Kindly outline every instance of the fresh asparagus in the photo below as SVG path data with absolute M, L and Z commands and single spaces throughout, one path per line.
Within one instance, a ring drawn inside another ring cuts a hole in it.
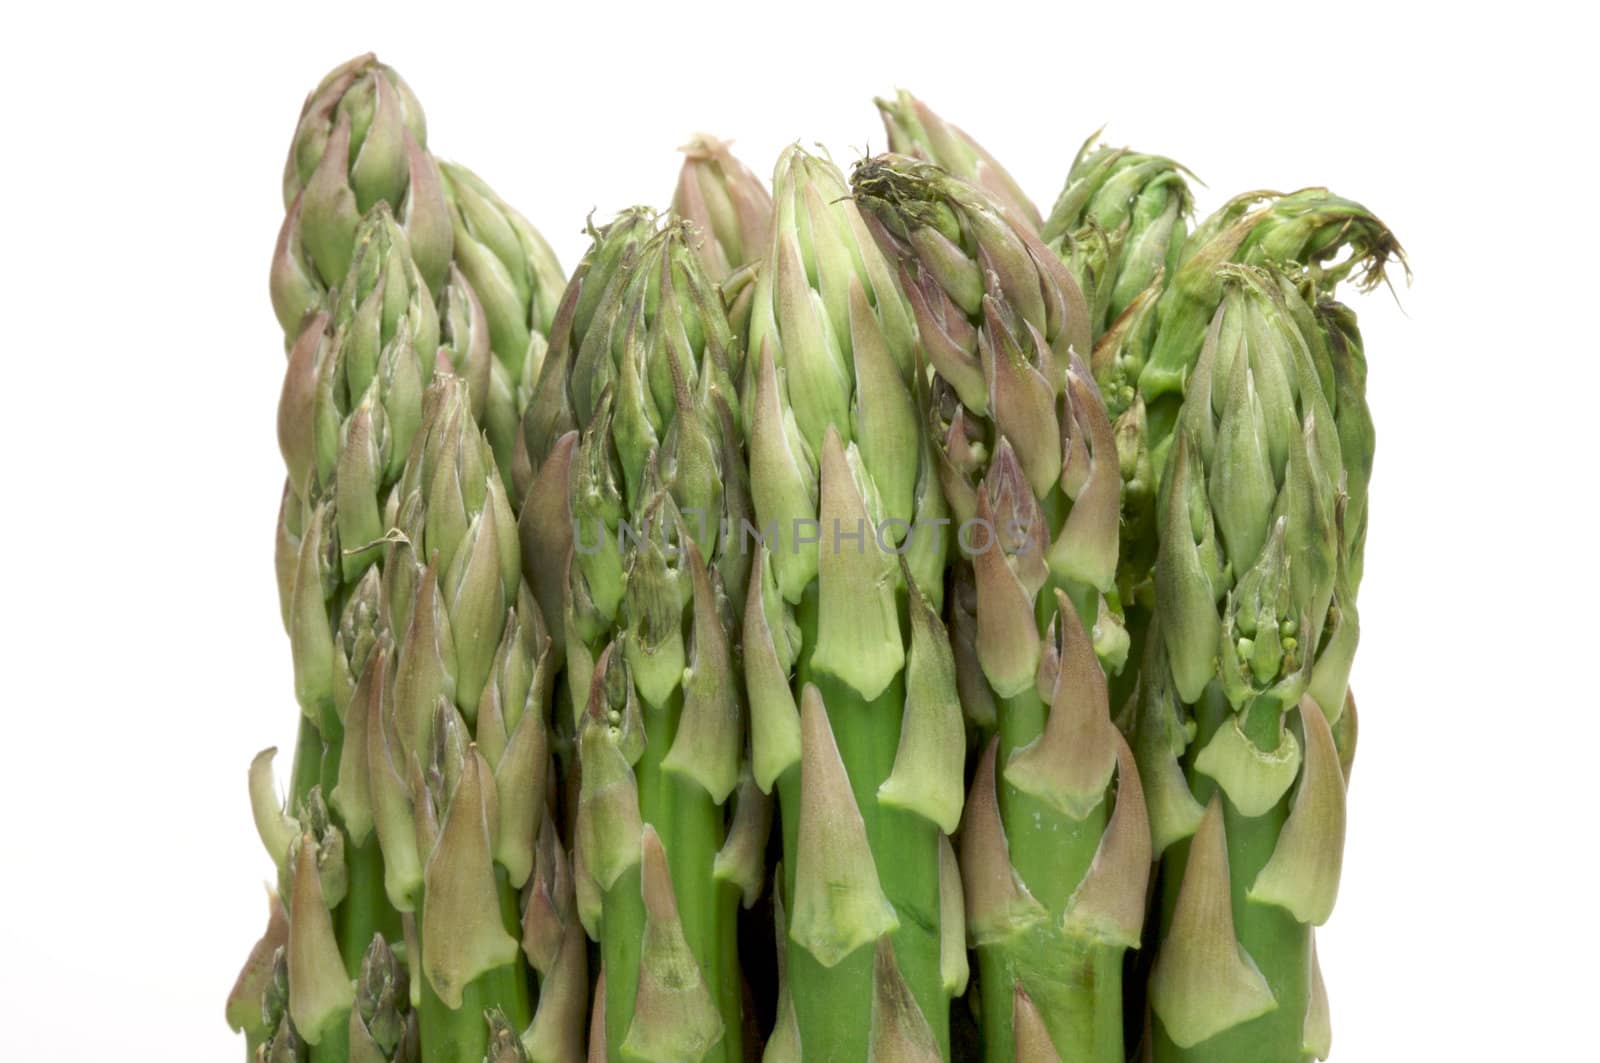
M 669 215 L 634 207 L 600 228 L 569 283 L 541 236 L 473 172 L 430 155 L 421 105 L 400 76 L 368 54 L 337 67 L 307 98 L 291 142 L 270 290 L 289 353 L 277 433 L 288 473 L 278 527 L 278 579 L 302 719 L 286 799 L 275 790 L 272 749 L 250 765 L 251 810 L 276 872 L 267 925 L 228 998 L 227 1017 L 254 1061 L 536 1063 L 945 1059 L 1291 1063 L 1328 1054 L 1332 1028 L 1312 935 L 1334 907 L 1357 722 L 1351 692 L 1374 438 L 1361 333 L 1334 288 L 1377 285 L 1402 251 L 1369 210 L 1321 189 L 1239 195 L 1193 229 L 1187 170 L 1166 157 L 1085 143 L 1047 219 L 993 156 L 906 91 L 877 102 L 891 147 L 844 178 L 827 158 L 791 146 L 778 160 L 771 191 L 718 140 L 699 134 L 686 147 Z M 740 937 L 771 916 L 775 956 Z
M 767 1058 L 869 1059 L 877 1035 L 936 1049 L 947 1058 L 949 999 L 962 991 L 966 976 L 956 907 L 940 902 L 957 886 L 939 854 L 960 813 L 964 744 L 947 637 L 939 620 L 948 520 L 918 419 L 914 322 L 890 270 L 832 163 L 793 146 L 782 153 L 774 177 L 775 216 L 771 249 L 760 270 L 751 314 L 750 357 L 743 395 L 755 511 L 762 537 L 744 613 L 745 678 L 751 702 L 753 766 L 758 785 L 779 791 L 785 854 L 782 897 L 787 916 L 785 1029 L 769 1043 Z M 873 1002 L 895 1001 L 895 1023 L 872 1025 Z M 891 952 L 873 947 L 883 937 Z
M 1039 234 L 1057 249 L 1068 262 L 1090 304 L 1094 339 L 1098 339 L 1152 285 L 1174 272 L 1185 239 L 1187 222 L 1193 206 L 1183 167 L 1165 157 L 1142 154 L 1123 148 L 1095 147 L 1098 134 L 1085 143 L 1072 165 L 1066 182 Z M 1097 372 L 1114 415 L 1129 404 L 1132 395 L 1123 396 L 1124 381 L 1111 389 Z
M 1344 483 L 1370 460 L 1370 438 L 1340 431 L 1333 404 L 1361 405 L 1359 389 L 1339 391 L 1319 313 L 1303 298 L 1316 280 L 1249 266 L 1225 266 L 1218 270 L 1222 296 L 1185 395 L 1164 493 L 1155 580 L 1162 647 L 1151 658 L 1171 676 L 1151 675 L 1152 696 L 1142 702 L 1137 736 L 1154 800 L 1153 834 L 1164 853 L 1159 950 L 1149 978 L 1155 1060 L 1299 1060 L 1328 1053 L 1327 1003 L 1315 965 L 1311 927 L 1328 919 L 1337 892 L 1345 823 L 1345 776 L 1338 736 L 1356 630 Z M 1345 456 L 1345 438 L 1358 452 Z
M 427 151 L 425 120 L 420 104 L 400 76 L 369 53 L 333 69 L 307 98 L 294 134 L 283 176 L 284 221 L 272 261 L 271 287 L 274 309 L 287 336 L 298 336 L 305 318 L 319 309 L 328 290 L 337 286 L 349 270 L 360 222 L 378 203 L 387 203 L 402 227 L 429 290 L 436 292 L 444 280 L 453 249 L 452 229 L 438 165 Z
M 319 1059 L 404 1057 L 418 1038 L 394 1038 L 370 1025 L 417 1027 L 411 1007 L 429 989 L 454 1000 L 463 962 L 438 941 L 457 938 L 462 922 L 451 914 L 452 880 L 476 870 L 440 856 L 431 914 L 430 979 L 423 979 L 419 953 L 426 929 L 401 916 L 417 909 L 434 854 L 460 852 L 473 800 L 455 801 L 457 776 L 480 765 L 460 749 L 473 730 L 429 723 L 440 705 L 424 704 L 417 675 L 425 673 L 474 721 L 480 694 L 497 698 L 488 727 L 476 730 L 488 760 L 475 789 L 487 794 L 483 818 L 495 827 L 494 853 L 517 883 L 528 877 L 545 771 L 541 669 L 534 663 L 545 637 L 514 614 L 533 600 L 517 590 L 499 604 L 484 588 L 481 564 L 453 572 L 448 565 L 462 535 L 486 535 L 471 508 L 501 489 L 495 467 L 468 460 L 451 489 L 432 481 L 437 454 L 411 451 L 421 433 L 444 430 L 424 396 L 437 360 L 465 375 L 442 383 L 457 440 L 446 464 L 479 449 L 475 440 L 500 354 L 468 272 L 485 285 L 494 276 L 473 266 L 489 227 L 461 190 L 470 178 L 474 194 L 514 218 L 475 178 L 458 176 L 447 193 L 439 166 L 424 149 L 422 110 L 398 76 L 367 55 L 336 69 L 307 100 L 285 170 L 286 217 L 272 265 L 273 299 L 283 325 L 296 330 L 280 407 L 279 436 L 289 474 L 279 526 L 280 584 L 304 717 L 286 806 L 276 801 L 269 750 L 251 768 L 255 815 L 289 904 L 285 1014 L 297 1043 Z M 478 1059 L 484 1031 L 483 1009 L 470 1007 L 427 1033 L 433 1057 Z M 548 325 L 536 298 L 561 284 L 558 269 L 536 233 L 515 219 L 538 280 L 516 293 L 528 321 Z M 408 643 L 419 573 L 440 585 L 421 597 L 437 607 L 433 672 L 416 665 L 426 655 Z M 505 575 L 518 582 L 515 528 L 503 501 L 494 523 L 510 546 Z M 517 968 L 502 987 L 525 1024 L 527 979 Z M 518 915 L 512 885 L 498 889 L 513 930 Z M 417 562 L 416 550 L 444 552 L 443 569 Z M 404 959 L 410 992 L 395 993 L 392 973 Z M 394 716 L 409 711 L 404 746 Z M 543 347 L 525 335 L 520 357 Z M 495 650 L 508 612 L 507 644 Z M 432 811 L 418 819 L 419 794 Z
M 718 290 L 702 270 L 688 224 L 673 217 L 657 228 L 646 212 L 633 210 L 600 235 L 576 306 L 593 309 L 564 381 L 548 378 L 549 386 L 564 386 L 580 434 L 568 473 L 574 540 L 564 597 L 568 679 L 581 718 L 576 725 L 582 781 L 576 828 L 580 886 L 592 890 L 588 929 L 599 942 L 606 975 L 606 1042 L 610 1059 L 740 1059 L 742 1027 L 735 921 L 741 889 L 716 867 L 726 833 L 725 805 L 738 783 L 745 715 L 734 672 L 732 602 L 742 600 L 742 574 L 733 533 L 748 512 L 739 471 L 743 459 L 728 398 L 741 355 Z M 627 241 L 602 292 L 585 303 L 609 244 Z
M 1063 262 L 989 195 L 930 164 L 891 154 L 860 163 L 853 178 L 856 197 L 876 220 L 881 241 L 900 262 L 925 349 L 937 373 L 934 413 L 943 486 L 957 521 L 973 592 L 971 649 L 989 689 L 980 704 L 994 706 L 994 728 L 968 800 L 963 839 L 968 935 L 977 950 L 986 1059 L 1021 1059 L 1013 1015 L 1040 1015 L 1062 1059 L 1122 1059 L 1121 953 L 1137 944 L 1148 859 L 1143 800 L 1132 758 L 1111 722 L 1104 674 L 1096 654 L 1117 670 L 1128 647 L 1114 615 L 1120 473 L 1109 418 L 1081 357 L 1091 338 L 1087 302 Z
M 557 303 L 565 280 L 552 250 L 538 232 L 473 173 L 460 165 L 445 164 L 443 170 L 454 229 L 454 266 L 459 270 L 458 299 L 442 315 L 449 340 L 461 335 L 456 322 L 469 324 L 466 336 L 475 341 L 479 334 L 479 312 L 494 355 L 487 367 L 488 378 L 472 391 L 475 414 L 486 430 L 513 504 L 518 504 L 529 472 L 518 464 L 516 446 L 525 409 L 540 375 Z
M 773 209 L 772 196 L 760 178 L 732 154 L 729 143 L 698 133 L 681 150 L 685 156 L 671 205 L 678 217 L 692 224 L 697 235 L 695 246 L 704 269 L 713 280 L 724 281 L 734 272 L 759 260 L 765 253 L 769 242 Z
M 1403 251 L 1391 230 L 1365 207 L 1317 187 L 1286 194 L 1255 192 L 1235 197 L 1199 225 L 1186 242 L 1175 273 L 1160 300 L 1148 348 L 1129 355 L 1128 379 L 1136 379 L 1147 409 L 1148 447 L 1157 475 L 1164 475 L 1187 380 L 1194 372 L 1206 330 L 1221 300 L 1223 285 L 1218 267 L 1229 262 L 1305 269 L 1315 292 L 1325 295 L 1351 275 L 1363 292 L 1385 282 L 1387 268 L 1393 261 L 1405 265 Z

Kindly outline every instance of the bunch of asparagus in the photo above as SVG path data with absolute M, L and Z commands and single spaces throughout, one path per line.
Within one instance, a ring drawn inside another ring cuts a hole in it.
M 1338 286 L 1374 287 L 1403 252 L 1375 215 L 1322 189 L 1241 195 L 1193 228 L 1189 172 L 1168 158 L 1086 143 L 1047 215 L 991 155 L 908 93 L 878 102 L 892 149 L 843 173 L 825 154 L 787 148 L 767 186 L 714 138 L 691 142 L 669 210 L 635 207 L 598 226 L 570 279 L 535 229 L 470 171 L 430 155 L 422 109 L 401 77 L 369 55 L 339 66 L 308 96 L 290 146 L 270 289 L 288 353 L 278 432 L 287 473 L 277 532 L 277 575 L 302 715 L 285 795 L 267 749 L 248 772 L 254 820 L 275 868 L 268 924 L 228 997 L 227 1016 L 255 1061 L 1112 1061 L 1288 1063 L 1329 1054 L 1329 1011 L 1312 939 L 1337 895 L 1357 712 L 1349 690 L 1373 447 L 1362 339 Z

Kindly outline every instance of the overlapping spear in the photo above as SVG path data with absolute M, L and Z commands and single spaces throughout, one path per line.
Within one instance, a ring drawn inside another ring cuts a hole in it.
M 1239 196 L 1192 229 L 1188 171 L 1166 157 L 1086 143 L 1047 216 L 989 152 L 907 92 L 878 102 L 892 152 L 859 162 L 848 180 L 825 154 L 786 148 L 767 187 L 718 140 L 689 143 L 670 211 L 633 207 L 600 226 L 569 281 L 536 231 L 473 173 L 429 154 L 421 105 L 394 71 L 365 55 L 335 69 L 308 98 L 291 145 L 270 291 L 289 349 L 278 434 L 287 469 L 276 563 L 302 721 L 284 796 L 268 749 L 249 770 L 255 823 L 276 870 L 268 925 L 229 996 L 228 1017 L 255 1061 L 520 1061 L 1195 1061 L 1291 1063 L 1328 1054 L 1331 1024 L 1312 937 L 1337 895 L 1356 720 L 1350 692 L 1373 442 L 1362 337 L 1335 289 L 1350 276 L 1370 288 L 1401 253 L 1392 233 L 1362 206 L 1319 189 Z

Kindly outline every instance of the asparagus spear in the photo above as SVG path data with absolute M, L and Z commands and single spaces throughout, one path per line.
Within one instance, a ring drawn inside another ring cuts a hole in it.
M 488 444 L 472 419 L 466 383 L 446 375 L 429 390 L 427 415 L 396 491 L 395 529 L 384 558 L 383 597 L 391 631 L 397 633 L 390 684 L 375 681 L 366 721 L 367 758 L 346 760 L 355 779 L 364 766 L 372 818 L 386 858 L 396 867 L 388 879 L 388 897 L 399 910 L 416 910 L 414 976 L 420 984 L 420 1044 L 427 1059 L 481 1059 L 490 1034 L 484 1012 L 496 1007 L 518 1032 L 530 1023 L 529 980 L 519 960 L 520 911 L 515 892 L 532 876 L 546 790 L 548 751 L 545 719 L 551 695 L 549 639 L 531 593 L 522 581 L 515 521 Z
M 317 1028 L 295 1030 L 318 1058 L 338 1059 L 366 1044 L 351 1018 L 349 1036 L 335 1019 L 348 1010 L 347 996 L 322 960 L 337 954 L 350 981 L 387 968 L 364 963 L 364 955 L 403 938 L 401 913 L 416 907 L 420 875 L 409 794 L 378 793 L 368 780 L 370 715 L 386 716 L 396 677 L 397 643 L 410 622 L 394 588 L 415 589 L 391 571 L 384 542 L 400 516 L 401 496 L 418 494 L 418 486 L 397 483 L 424 416 L 424 394 L 438 353 L 471 382 L 471 414 L 483 418 L 493 366 L 489 320 L 463 269 L 448 262 L 454 249 L 470 271 L 483 225 L 472 228 L 460 189 L 447 199 L 438 166 L 424 149 L 421 109 L 397 75 L 366 55 L 334 71 L 307 101 L 285 169 L 285 201 L 290 205 L 272 267 L 274 301 L 284 325 L 297 329 L 280 407 L 279 436 L 289 473 L 279 531 L 280 584 L 304 716 L 287 807 L 277 805 L 268 754 L 251 767 L 256 818 L 290 900 L 290 964 L 319 976 L 313 985 L 288 984 L 289 1016 L 307 1015 Z M 525 660 L 509 666 L 493 642 L 463 650 L 468 692 L 487 684 L 479 657 L 494 657 L 496 684 L 513 683 L 505 669 L 532 675 L 536 636 L 514 647 Z M 542 793 L 542 720 L 515 749 L 519 766 L 504 770 Z M 409 787 L 407 755 L 426 767 L 434 751 L 421 747 L 394 753 L 401 790 Z M 531 835 L 532 799 L 504 823 L 508 836 Z M 314 851 L 319 891 L 305 891 L 295 870 Z M 528 690 L 504 706 L 500 726 L 515 727 Z M 415 948 L 408 951 L 413 987 L 422 985 Z M 517 866 L 516 843 L 505 842 L 496 853 Z M 336 942 L 331 954 L 317 928 L 325 921 Z M 554 262 L 545 254 L 543 287 L 551 288 Z M 321 892 L 297 918 L 295 899 Z M 483 735 L 487 747 L 507 747 L 507 738 Z M 529 246 L 543 243 L 521 222 Z M 446 307 L 443 334 L 435 299 Z M 478 183 L 474 194 L 494 198 Z
M 725 805 L 737 783 L 743 744 L 743 708 L 734 678 L 731 600 L 741 600 L 742 578 L 732 531 L 744 515 L 740 449 L 727 399 L 740 354 L 718 290 L 703 273 L 687 224 L 673 217 L 648 236 L 638 231 L 649 215 L 635 210 L 602 233 L 574 309 L 589 322 L 564 382 L 550 377 L 549 386 L 564 386 L 581 438 L 570 458 L 569 484 L 574 540 L 564 596 L 567 658 L 582 778 L 577 827 L 580 887 L 592 890 L 588 920 L 606 971 L 605 1029 L 608 1059 L 739 1059 L 742 1028 L 735 923 L 740 888 L 716 874 L 717 855 L 725 836 Z M 630 233 L 605 288 L 590 300 L 590 285 L 612 242 Z
M 1164 490 L 1156 581 L 1161 646 L 1151 656 L 1171 676 L 1151 675 L 1151 695 L 1141 704 L 1136 737 L 1153 794 L 1153 835 L 1164 854 L 1159 949 L 1149 980 L 1155 1059 L 1288 1061 L 1327 1055 L 1326 999 L 1315 966 L 1311 927 L 1326 921 L 1336 896 L 1344 831 L 1345 758 L 1339 748 L 1348 669 L 1356 635 L 1350 565 L 1354 547 L 1341 528 L 1348 509 L 1342 485 L 1370 461 L 1370 437 L 1340 430 L 1333 402 L 1346 406 L 1346 423 L 1357 417 L 1360 389 L 1339 391 L 1317 312 L 1302 296 L 1316 281 L 1256 267 L 1226 266 L 1218 271 L 1222 295 L 1188 387 Z
M 960 809 L 964 744 L 947 637 L 939 620 L 948 520 L 916 408 L 914 327 L 909 309 L 833 163 L 792 147 L 778 161 L 773 183 L 776 207 L 772 244 L 757 282 L 750 328 L 751 359 L 742 398 L 750 437 L 751 484 L 762 541 L 744 615 L 745 678 L 751 701 L 755 781 L 780 793 L 785 854 L 782 899 L 788 915 L 785 984 L 794 1026 L 772 1042 L 767 1058 L 870 1059 L 880 1036 L 948 1052 L 948 1003 L 966 981 L 957 907 L 940 903 L 956 886 L 940 859 L 943 834 L 955 828 Z M 895 1008 L 893 1024 L 872 1023 L 874 1003 Z
M 1154 496 L 1156 479 L 1145 431 L 1146 412 L 1137 387 L 1137 365 L 1130 366 L 1130 352 L 1148 347 L 1156 307 L 1176 269 L 1193 203 L 1181 166 L 1164 157 L 1096 145 L 1098 133 L 1081 148 L 1041 234 L 1073 272 L 1090 305 L 1094 345 L 1087 362 L 1111 416 L 1122 474 L 1122 540 L 1118 561 L 1118 589 L 1134 659 L 1140 659 L 1150 608 L 1149 571 L 1154 559 Z M 1114 686 L 1114 703 L 1120 704 L 1134 677 L 1129 669 Z
M 696 247 L 707 274 L 722 284 L 730 324 L 740 338 L 746 335 L 754 291 L 752 282 L 756 264 L 766 253 L 770 242 L 773 208 L 772 198 L 764 183 L 732 154 L 727 143 L 699 133 L 681 150 L 686 154 L 673 199 L 673 211 L 691 224 L 698 235 Z
M 986 1059 L 1011 1060 L 1028 1040 L 1013 1026 L 1014 1016 L 1040 1015 L 1061 1058 L 1121 1060 L 1122 950 L 1137 946 L 1148 859 L 1143 800 L 1131 757 L 1110 720 L 1101 656 L 1117 669 L 1127 644 L 1113 617 L 1120 475 L 1109 417 L 1081 358 L 1091 337 L 1087 305 L 1069 271 L 1042 242 L 982 191 L 929 164 L 889 154 L 859 164 L 853 182 L 857 198 L 876 220 L 881 240 L 900 262 L 926 351 L 935 368 L 941 480 L 957 520 L 972 589 L 971 649 L 989 689 L 981 715 L 993 710 L 996 728 L 972 785 L 962 832 L 968 933 L 978 951 Z

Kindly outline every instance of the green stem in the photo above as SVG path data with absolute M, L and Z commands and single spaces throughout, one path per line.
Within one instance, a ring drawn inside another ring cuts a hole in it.
M 296 814 L 310 788 L 318 783 L 322 772 L 323 746 L 322 736 L 315 723 L 302 712 L 300 716 L 291 772 L 287 807 L 291 815 Z
M 309 1054 L 311 1063 L 346 1063 L 349 1058 L 349 1025 L 347 1016 L 336 1021 L 324 1032 L 318 1045 L 311 1046 Z
M 1223 806 L 1235 930 L 1241 946 L 1255 962 L 1277 1001 L 1277 1007 L 1263 1016 L 1230 1029 L 1186 1050 L 1172 1044 L 1158 1020 L 1155 1024 L 1155 1063 L 1234 1063 L 1245 1058 L 1255 1063 L 1303 1063 L 1304 1020 L 1310 996 L 1311 931 L 1283 908 L 1248 901 L 1245 892 L 1270 857 L 1288 813 L 1290 798 L 1287 794 L 1263 816 L 1244 817 L 1223 794 Z M 1210 684 L 1195 709 L 1199 734 L 1190 747 L 1189 775 L 1194 796 L 1204 804 L 1217 789 L 1215 781 L 1193 770 L 1192 759 L 1233 712 L 1216 683 Z M 1187 858 L 1188 842 L 1172 846 L 1164 876 L 1162 916 L 1163 926 L 1171 919 Z M 1252 735 L 1268 748 L 1276 744 L 1277 706 L 1259 702 L 1247 708 L 1246 728 L 1270 730 L 1271 735 Z
M 383 859 L 377 838 L 374 833 L 362 845 L 350 847 L 347 854 L 348 886 L 346 896 L 336 913 L 341 954 L 350 977 L 358 978 L 363 957 L 375 934 L 380 934 L 392 945 L 402 934 L 398 913 L 390 906 L 385 892 Z
M 945 995 L 939 961 L 938 827 L 919 815 L 880 806 L 876 791 L 890 774 L 898 748 L 904 697 L 903 678 L 897 677 L 877 699 L 864 700 L 849 686 L 813 669 L 810 660 L 818 623 L 818 602 L 815 584 L 803 598 L 798 611 L 803 649 L 797 676 L 799 684 L 815 683 L 820 691 L 866 830 L 881 886 L 898 914 L 899 927 L 890 935 L 900 971 L 934 1033 L 943 1058 L 949 1056 L 949 1001 Z M 802 947 L 788 948 L 789 983 L 806 1059 L 867 1060 L 873 983 L 873 951 L 862 947 L 832 968 L 825 968 Z M 780 779 L 788 885 L 792 892 L 798 812 L 798 767 Z
M 1013 983 L 1020 979 L 1039 1009 L 1061 1057 L 1100 1063 L 1120 1063 L 1122 1057 L 1121 950 L 1103 946 L 1087 946 L 1057 930 L 1069 900 L 1093 862 L 1109 818 L 1105 801 L 1082 820 L 1075 820 L 1005 782 L 1002 776 L 998 783 L 1001 813 L 1015 870 L 1048 914 L 1047 923 L 980 951 L 980 971 L 986 984 L 983 991 L 986 1058 L 992 1063 L 1011 1063 L 1013 1056 L 1011 1024 Z M 1042 734 L 1048 709 L 1034 691 L 1028 690 L 1000 705 L 1000 764 Z
M 613 1063 L 620 1060 L 620 1048 L 626 1036 L 634 1011 L 644 923 L 640 868 L 636 865 L 620 876 L 602 898 L 602 921 L 600 937 L 600 950 L 605 974 L 605 1012 L 608 1059 Z
M 724 811 L 698 783 L 663 770 L 662 762 L 673 741 L 681 713 L 681 695 L 676 694 L 663 707 L 644 706 L 645 751 L 634 768 L 639 793 L 641 818 L 656 829 L 665 850 L 683 931 L 723 1017 L 724 1035 L 708 1059 L 736 1063 L 742 1059 L 741 993 L 736 934 L 738 888 L 714 881 L 712 869 L 724 836 Z M 643 918 L 639 873 L 635 870 L 622 877 L 604 897 L 602 950 L 606 963 L 608 1051 L 612 1060 L 617 1060 L 632 1017 L 637 988 Z

